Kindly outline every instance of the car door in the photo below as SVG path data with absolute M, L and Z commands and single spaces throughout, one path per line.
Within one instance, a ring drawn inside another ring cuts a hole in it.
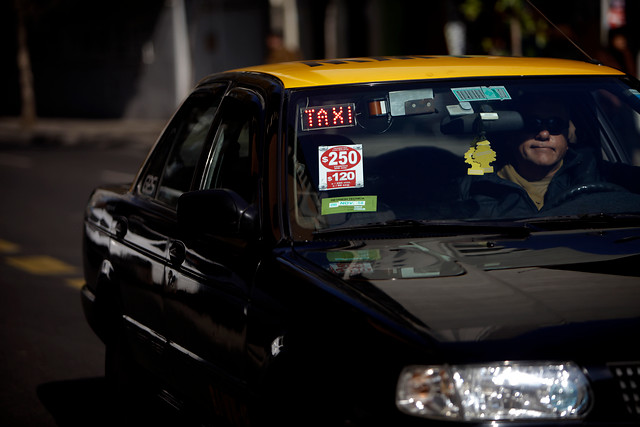
M 175 381 L 184 392 L 200 396 L 211 394 L 216 412 L 237 422 L 240 404 L 237 399 L 244 387 L 244 350 L 246 334 L 246 310 L 250 283 L 257 266 L 257 256 L 251 240 L 217 238 L 201 232 L 187 238 L 179 234 L 170 244 L 166 282 L 165 306 L 169 342 L 176 364 L 174 368 Z M 236 88 L 225 97 L 219 111 L 214 140 L 203 161 L 200 189 L 231 189 L 250 205 L 256 203 L 258 191 L 258 159 L 257 152 L 263 126 L 263 99 L 252 91 Z
M 175 205 L 180 194 L 191 189 L 194 173 L 217 109 L 226 89 L 225 84 L 198 91 L 187 99 L 173 118 L 150 155 L 138 179 L 128 203 L 117 206 L 114 215 L 118 223 L 116 232 L 123 236 L 122 243 L 114 242 L 111 246 L 111 251 L 117 261 L 114 270 L 120 282 L 126 334 L 135 358 L 145 367 L 159 374 L 163 372 L 163 355 L 167 344 L 163 302 L 163 292 L 165 285 L 165 272 L 169 238 L 175 225 Z

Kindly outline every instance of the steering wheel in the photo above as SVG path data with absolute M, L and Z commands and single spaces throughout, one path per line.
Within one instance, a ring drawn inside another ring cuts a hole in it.
M 628 192 L 628 190 L 621 186 L 607 182 L 598 182 L 596 183 L 582 184 L 574 187 L 566 191 L 555 200 L 555 205 L 559 205 L 583 195 L 605 192 Z

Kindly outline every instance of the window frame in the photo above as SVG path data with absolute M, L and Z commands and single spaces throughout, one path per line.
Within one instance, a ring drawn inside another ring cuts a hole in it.
M 137 179 L 134 189 L 137 196 L 153 202 L 175 211 L 176 204 L 168 203 L 159 197 L 159 190 L 164 179 L 168 161 L 178 143 L 183 144 L 186 139 L 179 138 L 185 125 L 185 118 L 190 115 L 197 106 L 207 102 L 205 98 L 209 98 L 211 107 L 215 107 L 203 141 L 199 151 L 189 187 L 186 191 L 191 191 L 194 187 L 199 172 L 203 154 L 209 145 L 220 107 L 229 86 L 229 82 L 218 82 L 198 89 L 189 95 L 171 119 L 169 123 L 150 153 Z M 144 190 L 145 186 L 153 185 L 153 189 Z M 150 175 L 151 169 L 156 169 L 157 174 Z M 149 177 L 156 180 L 153 184 L 149 182 Z
M 231 107 L 227 105 L 232 102 L 251 104 L 251 112 L 244 117 L 250 119 L 251 124 L 249 139 L 253 138 L 248 148 L 248 159 L 252 168 L 259 160 L 256 150 L 263 145 L 262 141 L 264 129 L 265 98 L 255 89 L 242 86 L 237 86 L 230 89 L 219 106 L 215 121 L 213 125 L 208 143 L 206 160 L 199 171 L 199 181 L 197 188 L 202 190 L 209 189 L 221 189 L 226 187 L 209 186 L 209 174 L 213 177 L 220 174 L 221 162 L 225 159 L 220 157 L 220 150 L 225 141 L 220 141 L 222 129 L 227 111 L 238 106 Z M 255 165 L 258 167 L 256 180 L 249 184 L 254 187 L 251 192 L 251 200 L 246 200 L 249 204 L 257 201 L 259 197 L 259 179 L 260 165 Z M 239 195 L 245 199 L 244 194 Z

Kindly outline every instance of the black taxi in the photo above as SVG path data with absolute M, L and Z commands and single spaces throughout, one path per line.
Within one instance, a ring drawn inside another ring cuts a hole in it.
M 95 188 L 86 206 L 83 235 L 84 285 L 80 296 L 89 324 L 106 345 L 106 376 L 115 391 L 133 401 L 132 386 L 143 384 L 201 425 L 395 425 L 637 425 L 640 421 L 640 160 L 640 85 L 634 78 L 599 64 L 556 59 L 405 56 L 293 62 L 235 70 L 203 78 L 169 121 L 132 184 Z

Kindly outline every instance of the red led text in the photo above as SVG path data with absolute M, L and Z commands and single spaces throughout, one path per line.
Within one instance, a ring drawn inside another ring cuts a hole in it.
M 302 115 L 302 126 L 303 130 L 308 130 L 338 127 L 352 126 L 355 124 L 354 117 L 354 104 L 342 104 L 337 105 L 310 107 L 303 108 L 301 111 Z

